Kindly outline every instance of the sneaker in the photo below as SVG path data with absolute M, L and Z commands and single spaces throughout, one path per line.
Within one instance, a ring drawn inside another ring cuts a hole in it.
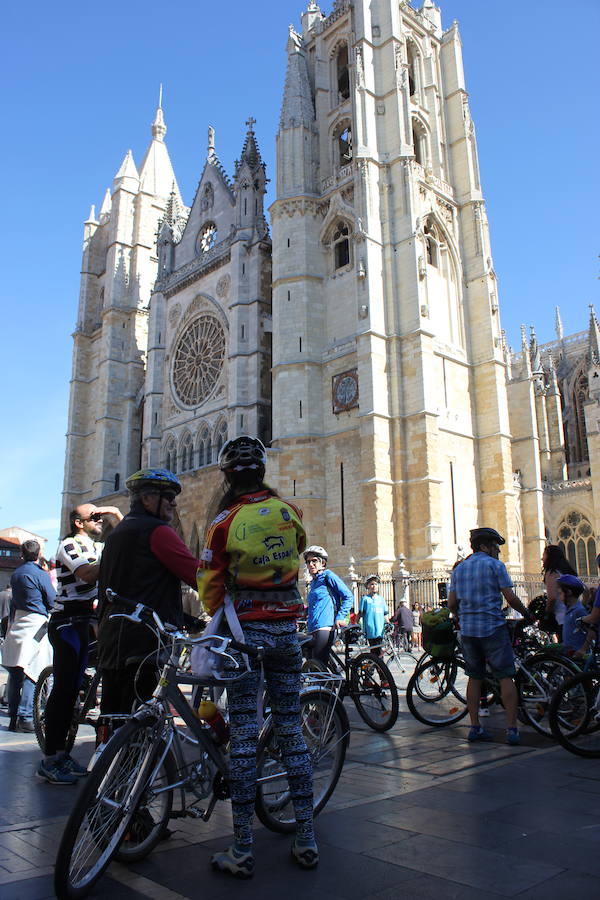
M 317 867 L 319 860 L 319 853 L 316 844 L 305 846 L 300 845 L 295 841 L 294 841 L 291 848 L 291 855 L 302 869 L 313 869 Z
M 11 717 L 9 723 L 8 727 L 7 725 L 7 730 L 13 732 L 17 732 L 18 730 L 18 722 L 17 717 Z
M 27 719 L 23 717 L 19 716 L 16 723 L 16 731 L 23 733 L 29 733 L 31 734 L 35 732 L 34 725 L 32 719 Z
M 238 851 L 233 847 L 229 847 L 227 850 L 216 853 L 211 857 L 211 864 L 214 870 L 228 873 L 243 879 L 251 878 L 254 873 L 254 858 L 252 852 L 244 852 Z
M 476 741 L 486 742 L 493 741 L 493 736 L 491 732 L 480 726 L 472 726 L 469 731 L 467 740 L 470 742 L 478 742 Z
M 479 712 L 479 718 L 484 717 L 489 717 L 490 713 L 489 708 L 487 707 L 480 707 Z
M 63 769 L 65 771 L 77 777 L 87 776 L 88 772 L 88 769 L 80 764 L 68 754 L 65 754 L 60 760 L 60 765 Z
M 512 746 L 516 746 L 520 744 L 520 734 L 517 727 L 512 728 L 508 728 L 506 731 L 506 743 Z
M 62 767 L 61 763 L 57 761 L 46 763 L 43 759 L 37 770 L 37 774 L 52 784 L 75 784 L 77 780 L 75 776 Z

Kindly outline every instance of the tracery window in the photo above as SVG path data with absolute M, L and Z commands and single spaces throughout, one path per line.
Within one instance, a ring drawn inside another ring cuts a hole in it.
M 595 562 L 597 551 L 592 525 L 586 517 L 576 510 L 572 510 L 565 516 L 558 529 L 558 545 L 580 576 L 595 576 L 597 569 Z
M 585 420 L 584 405 L 589 398 L 589 393 L 588 378 L 586 372 L 581 372 L 578 377 L 575 383 L 573 393 L 574 427 L 575 450 L 576 458 L 573 462 L 580 462 L 588 460 L 589 458 Z
M 212 464 L 212 443 L 210 433 L 207 427 L 200 434 L 198 445 L 198 466 L 201 467 Z
M 193 442 L 190 434 L 186 433 L 181 446 L 181 464 L 180 471 L 183 472 L 188 471 L 193 468 Z
M 417 66 L 418 56 L 412 41 L 408 40 L 406 46 L 408 70 L 409 96 L 412 98 L 416 97 L 417 93 L 418 79 L 418 64 Z
M 353 158 L 352 135 L 351 125 L 349 123 L 345 123 L 338 132 L 337 139 L 337 145 L 339 161 L 339 166 L 341 167 L 349 164 Z
M 227 440 L 227 424 L 225 421 L 221 421 L 218 426 L 216 430 L 215 438 L 216 448 L 216 455 L 217 459 L 220 452 Z
M 177 452 L 174 438 L 171 437 L 167 443 L 165 451 L 165 468 L 174 473 L 177 473 Z
M 172 380 L 174 392 L 181 403 L 189 407 L 197 406 L 209 399 L 216 387 L 225 360 L 226 341 L 224 329 L 216 317 L 208 314 L 200 316 L 191 322 L 182 334 L 175 349 L 172 373 Z

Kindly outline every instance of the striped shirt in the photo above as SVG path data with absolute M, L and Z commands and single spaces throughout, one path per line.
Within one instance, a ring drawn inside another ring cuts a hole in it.
M 86 534 L 80 534 L 66 538 L 60 543 L 56 556 L 58 584 L 58 595 L 54 608 L 55 612 L 72 615 L 84 615 L 92 612 L 92 605 L 97 596 L 97 585 L 88 583 L 77 577 L 77 569 L 84 565 L 93 564 L 100 559 L 103 544 L 93 542 Z

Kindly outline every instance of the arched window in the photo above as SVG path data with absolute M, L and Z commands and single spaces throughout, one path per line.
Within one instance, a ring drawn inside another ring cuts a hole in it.
M 190 434 L 186 433 L 181 446 L 181 471 L 183 472 L 188 471 L 193 468 L 193 442 Z
M 216 458 L 218 459 L 218 455 L 227 440 L 227 424 L 225 421 L 221 421 L 218 426 L 215 433 L 216 454 Z
M 580 576 L 595 576 L 597 569 L 595 561 L 597 551 L 592 526 L 587 517 L 575 510 L 571 510 L 563 519 L 558 529 L 558 544 Z
M 119 473 L 115 473 L 114 480 L 114 490 L 115 492 L 119 491 L 120 487 L 120 475 Z
M 332 238 L 334 261 L 334 269 L 337 270 L 349 265 L 351 260 L 350 249 L 350 229 L 349 224 L 343 221 L 339 221 L 334 230 Z
M 348 46 L 345 44 L 339 48 L 336 58 L 336 79 L 338 95 L 338 104 L 349 98 L 350 94 L 349 72 L 348 65 Z
M 177 473 L 177 455 L 175 441 L 171 436 L 167 443 L 165 451 L 165 468 L 174 473 Z
M 415 158 L 416 162 L 423 166 L 427 166 L 428 157 L 427 136 L 425 128 L 419 120 L 413 117 L 412 124 L 412 133 Z
M 212 443 L 210 433 L 206 427 L 200 434 L 198 444 L 198 466 L 201 467 L 209 465 L 212 463 Z
M 337 125 L 334 131 L 334 146 L 333 150 L 334 162 L 334 167 L 342 167 L 347 165 L 352 162 L 353 156 L 353 142 L 351 122 L 346 119 Z
M 572 398 L 574 417 L 574 437 L 575 445 L 574 449 L 576 457 L 575 462 L 587 461 L 589 458 L 585 420 L 584 405 L 589 400 L 589 393 L 588 378 L 586 373 L 581 371 L 575 383 Z

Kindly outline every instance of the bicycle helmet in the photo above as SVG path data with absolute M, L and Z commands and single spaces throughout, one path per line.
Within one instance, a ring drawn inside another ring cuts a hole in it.
M 246 435 L 242 435 L 226 442 L 219 453 L 218 462 L 219 468 L 223 471 L 240 471 L 246 469 L 254 469 L 265 468 L 267 460 L 266 450 L 261 440 Z
M 181 483 L 175 474 L 166 469 L 160 468 L 146 468 L 133 473 L 126 481 L 126 486 L 130 492 L 136 493 L 149 488 L 161 490 L 172 490 L 178 495 L 182 489 Z
M 570 574 L 563 574 L 557 579 L 557 583 L 568 588 L 573 595 L 579 596 L 586 590 L 584 583 L 578 578 Z
M 323 547 L 316 545 L 312 545 L 304 550 L 303 555 L 305 562 L 308 556 L 315 556 L 319 557 L 325 561 L 329 560 L 327 552 Z
M 380 583 L 381 581 L 380 576 L 376 574 L 372 574 L 368 576 L 367 577 L 364 582 L 364 583 L 366 587 L 369 583 L 374 582 Z
M 470 530 L 470 541 L 472 546 L 484 543 L 495 543 L 499 545 L 505 544 L 505 540 L 495 529 L 486 527 L 483 527 Z

